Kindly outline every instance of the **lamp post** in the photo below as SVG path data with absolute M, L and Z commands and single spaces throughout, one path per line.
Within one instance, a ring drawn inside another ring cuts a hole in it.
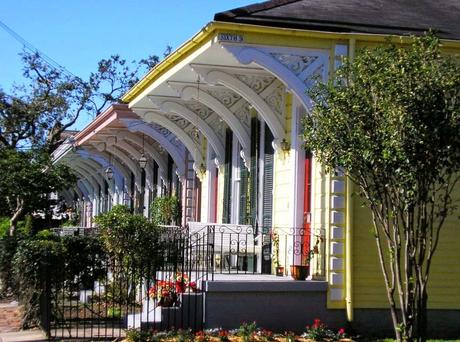
M 142 154 L 138 161 L 139 165 L 141 169 L 145 169 L 145 168 L 147 164 L 147 159 L 143 153 Z
M 112 160 L 112 156 L 110 153 L 109 158 L 109 164 L 105 171 L 106 176 L 109 181 L 113 179 L 113 175 L 114 175 L 112 167 L 111 158 Z

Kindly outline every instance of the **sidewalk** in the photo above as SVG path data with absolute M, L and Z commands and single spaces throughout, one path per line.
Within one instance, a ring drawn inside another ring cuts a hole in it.
M 10 342 L 43 341 L 47 341 L 45 335 L 39 330 L 30 330 L 20 331 L 21 319 L 21 315 L 18 303 L 14 301 L 8 302 L 2 301 L 4 302 L 0 302 L 0 342 Z
M 33 329 L 35 330 L 29 330 L 12 332 L 4 333 L 0 332 L 0 342 L 29 342 L 48 341 L 48 340 L 41 330 L 37 330 Z

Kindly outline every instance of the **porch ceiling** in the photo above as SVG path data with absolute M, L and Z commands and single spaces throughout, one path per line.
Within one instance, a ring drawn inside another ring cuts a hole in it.
M 185 124 L 177 134 L 182 141 L 187 140 L 192 126 L 195 133 L 199 132 L 210 144 L 215 154 L 217 165 L 224 160 L 225 130 L 228 126 L 235 134 L 242 148 L 243 157 L 249 155 L 250 143 L 250 124 L 253 107 L 269 126 L 276 140 L 285 139 L 284 116 L 285 95 L 286 89 L 282 82 L 269 72 L 252 62 L 244 64 L 235 58 L 233 53 L 227 49 L 215 36 L 193 54 L 185 58 L 157 79 L 144 91 L 129 103 L 131 109 L 146 120 L 159 123 L 161 119 L 158 114 L 173 121 L 179 121 Z M 157 113 L 156 118 L 146 116 L 153 111 Z

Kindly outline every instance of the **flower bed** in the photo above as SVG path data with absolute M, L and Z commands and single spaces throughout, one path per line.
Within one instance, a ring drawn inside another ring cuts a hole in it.
M 353 341 L 347 335 L 343 328 L 338 330 L 337 332 L 329 328 L 323 323 L 319 319 L 315 319 L 312 325 L 307 326 L 304 333 L 297 335 L 292 332 L 276 333 L 272 331 L 258 327 L 255 322 L 251 323 L 244 323 L 237 329 L 232 330 L 216 329 L 212 329 L 200 331 L 194 333 L 190 330 L 155 331 L 143 332 L 135 330 L 128 330 L 126 336 L 125 342 L 152 342 L 156 341 L 173 342 L 193 342 L 229 342 L 268 342 L 272 341 L 285 342 L 338 341 Z

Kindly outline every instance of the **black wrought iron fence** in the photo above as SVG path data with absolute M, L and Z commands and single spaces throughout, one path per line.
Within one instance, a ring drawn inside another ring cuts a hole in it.
M 205 233 L 186 234 L 183 229 L 162 229 L 156 249 L 151 260 L 137 260 L 123 256 L 117 258 L 95 255 L 93 264 L 81 272 L 70 277 L 64 272 L 58 275 L 51 276 L 55 270 L 45 270 L 43 285 L 45 295 L 41 299 L 41 317 L 43 327 L 51 339 L 88 339 L 92 340 L 123 337 L 126 329 L 153 329 L 162 330 L 176 328 L 199 330 L 203 329 L 203 281 L 207 280 L 212 268 L 209 247 Z
M 53 270 L 47 269 L 43 279 L 44 295 L 41 299 L 42 325 L 52 339 L 102 339 L 122 337 L 127 329 L 151 329 L 162 330 L 174 328 L 201 330 L 204 326 L 204 281 L 213 280 L 217 274 L 272 274 L 289 275 L 291 265 L 306 266 L 314 276 L 320 277 L 324 276 L 324 235 L 320 229 L 311 232 L 309 228 L 263 227 L 254 227 L 246 225 L 232 225 L 197 223 L 190 222 L 186 228 L 167 226 L 161 228 L 156 244 L 146 248 L 147 259 L 138 260 L 127 255 L 116 258 L 105 255 L 94 255 L 91 265 L 70 276 L 65 272 L 51 277 Z
M 305 266 L 313 276 L 320 278 L 324 277 L 325 265 L 324 266 L 325 240 L 324 231 L 320 229 L 311 229 L 307 227 L 268 227 L 245 225 L 204 223 L 198 222 L 189 222 L 186 231 L 191 237 L 195 234 L 203 234 L 202 241 L 206 246 L 207 259 L 211 261 L 211 273 L 210 278 L 214 280 L 214 274 L 270 274 L 287 275 L 291 273 L 290 266 Z

